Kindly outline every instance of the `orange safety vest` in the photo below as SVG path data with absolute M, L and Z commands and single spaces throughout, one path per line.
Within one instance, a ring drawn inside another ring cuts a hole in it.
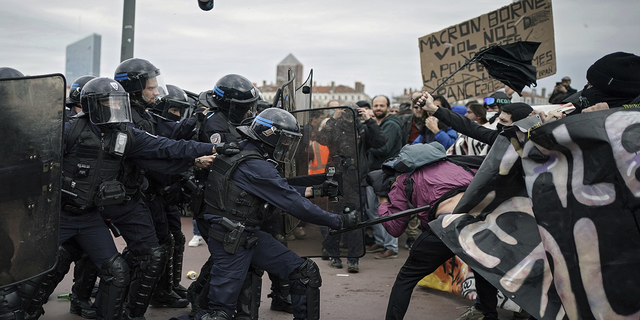
M 313 148 L 314 156 L 313 160 L 309 163 L 309 174 L 320 174 L 325 173 L 326 166 L 329 156 L 329 150 L 327 146 L 320 144 L 315 141 L 311 141 L 311 147 Z

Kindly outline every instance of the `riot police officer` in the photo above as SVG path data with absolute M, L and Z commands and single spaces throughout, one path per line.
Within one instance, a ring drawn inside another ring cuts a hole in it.
M 123 315 L 123 306 L 128 286 L 130 294 L 126 318 L 142 317 L 146 308 L 144 296 L 149 296 L 154 287 L 155 279 L 163 269 L 166 251 L 159 247 L 148 211 L 131 209 L 144 207 L 140 200 L 129 197 L 122 182 L 123 162 L 124 157 L 138 161 L 147 168 L 162 171 L 172 168 L 154 159 L 169 159 L 178 160 L 190 166 L 194 158 L 216 152 L 232 152 L 239 151 L 233 146 L 220 146 L 216 149 L 212 144 L 199 143 L 191 141 L 176 141 L 151 135 L 131 127 L 128 123 L 131 118 L 128 95 L 119 83 L 109 78 L 96 78 L 86 83 L 80 98 L 84 114 L 65 126 L 66 142 L 63 166 L 63 191 L 59 241 L 61 245 L 59 261 L 71 260 L 81 252 L 88 254 L 92 262 L 98 269 L 101 277 L 96 319 L 120 319 Z M 38 303 L 43 303 L 68 270 L 58 267 L 53 270 L 40 289 L 41 297 L 28 306 L 28 310 L 38 310 Z M 105 221 L 109 221 L 113 233 L 121 233 L 127 243 L 132 261 L 136 262 L 133 275 L 129 275 L 130 265 L 117 251 Z
M 70 117 L 74 116 L 81 112 L 81 107 L 80 98 L 82 90 L 85 84 L 92 79 L 97 78 L 92 75 L 86 75 L 78 78 L 72 83 L 69 89 L 68 97 L 67 97 L 65 102 L 66 106 L 69 110 L 68 111 L 67 116 Z
M 120 63 L 116 69 L 114 79 L 120 83 L 129 94 L 132 111 L 133 124 L 136 128 L 173 139 L 188 139 L 191 135 L 196 123 L 194 118 L 176 122 L 147 111 L 156 108 L 158 103 L 169 93 L 159 69 L 148 60 L 137 58 L 131 58 Z M 181 254 L 184 250 L 184 236 L 181 231 L 179 218 L 177 221 L 177 226 L 170 231 L 168 227 L 166 213 L 163 206 L 150 205 L 150 201 L 155 200 L 156 196 L 163 197 L 156 190 L 162 190 L 165 186 L 157 180 L 152 181 L 153 186 L 145 176 L 146 170 L 130 161 L 125 161 L 125 167 L 126 176 L 125 185 L 132 196 L 137 197 L 142 197 L 149 207 L 157 233 L 157 237 L 161 245 L 169 254 L 165 262 L 163 281 L 153 295 L 153 305 L 160 307 L 185 307 L 190 303 L 186 299 L 186 289 L 179 285 L 179 280 L 174 284 L 173 264 L 176 258 L 183 259 Z M 179 257 L 174 257 L 175 252 L 179 253 Z M 140 304 L 137 312 L 143 309 Z M 209 157 L 207 161 L 213 161 Z M 159 274 L 156 279 L 160 278 Z
M 159 279 L 158 284 L 150 305 L 156 307 L 185 307 L 189 304 L 186 295 L 187 289 L 179 284 L 182 278 L 182 266 L 186 239 L 181 230 L 181 217 L 178 205 L 182 200 L 183 174 L 177 174 L 171 175 L 152 171 L 148 171 L 145 175 L 150 184 L 145 191 L 145 201 L 152 213 L 157 237 L 162 239 L 171 233 L 173 240 L 173 245 L 169 248 L 171 253 L 165 271 Z M 185 112 L 190 107 L 186 93 L 179 87 L 167 84 L 168 94 L 160 99 L 155 105 L 152 110 L 155 114 L 172 121 L 180 121 Z
M 197 103 L 208 110 L 205 114 L 199 114 L 200 117 L 196 137 L 198 141 L 215 143 L 222 142 L 238 142 L 241 138 L 240 134 L 235 128 L 253 113 L 260 101 L 259 91 L 255 88 L 250 80 L 243 76 L 236 74 L 229 74 L 220 78 L 216 83 L 213 89 L 201 93 Z M 256 268 L 251 267 L 246 278 L 242 295 L 239 299 L 237 319 L 252 318 L 248 312 L 252 304 L 259 304 L 259 300 L 253 292 L 260 292 L 262 271 Z M 203 309 L 207 310 L 208 300 L 208 285 L 210 281 L 210 272 L 213 261 L 210 257 L 201 269 L 200 276 L 189 288 L 188 298 L 192 304 L 192 315 Z M 191 208 L 194 213 L 194 218 L 200 234 L 204 235 L 204 240 L 208 241 L 207 235 L 209 230 L 209 224 L 204 218 L 205 207 L 203 200 L 205 185 L 208 175 L 208 170 L 196 169 L 194 176 L 198 187 L 198 192 L 193 196 Z M 290 308 L 290 302 L 281 304 Z
M 271 108 L 259 114 L 249 126 L 241 126 L 237 129 L 249 139 L 242 143 L 244 150 L 233 156 L 218 156 L 211 167 L 205 191 L 206 212 L 205 218 L 210 224 L 208 247 L 213 259 L 209 292 L 209 309 L 207 313 L 202 311 L 196 315 L 196 319 L 231 319 L 236 310 L 236 303 L 247 271 L 252 264 L 270 273 L 290 280 L 294 318 L 299 319 L 319 319 L 319 290 L 321 279 L 318 267 L 312 260 L 300 257 L 270 235 L 258 228 L 262 221 L 267 218 L 274 207 L 292 214 L 302 220 L 337 229 L 357 224 L 356 213 L 336 214 L 324 211 L 304 197 L 313 195 L 312 187 L 292 187 L 279 174 L 274 165 L 280 162 L 289 162 L 293 158 L 302 135 L 295 117 L 283 109 Z

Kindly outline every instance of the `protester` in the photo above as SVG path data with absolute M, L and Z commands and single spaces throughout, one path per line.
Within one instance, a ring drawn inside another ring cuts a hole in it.
M 557 82 L 551 95 L 549 99 L 549 103 L 554 104 L 560 104 L 566 98 L 577 92 L 578 91 L 570 86 L 571 82 L 570 77 L 566 76 L 561 79 L 561 82 Z

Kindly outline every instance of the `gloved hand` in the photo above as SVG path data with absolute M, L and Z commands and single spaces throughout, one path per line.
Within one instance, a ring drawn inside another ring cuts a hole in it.
M 333 180 L 326 180 L 321 184 L 312 186 L 312 189 L 314 198 L 322 197 L 327 196 L 334 198 L 338 196 L 339 185 L 337 181 Z
M 240 146 L 235 142 L 227 142 L 223 143 L 218 143 L 214 144 L 216 153 L 226 155 L 234 155 L 240 152 L 241 150 Z
M 359 215 L 358 211 L 354 210 L 352 212 L 348 206 L 340 216 L 342 221 L 342 229 L 344 229 L 354 227 L 359 223 Z

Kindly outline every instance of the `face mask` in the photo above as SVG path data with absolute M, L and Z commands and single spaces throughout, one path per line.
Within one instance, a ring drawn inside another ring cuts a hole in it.
M 504 129 L 504 125 L 500 123 L 497 123 L 496 126 L 498 131 L 500 132 Z
M 621 98 L 609 95 L 593 87 L 582 90 L 581 96 L 587 99 L 588 103 L 584 104 L 590 104 L 584 108 L 589 107 L 601 102 L 606 102 L 609 106 L 609 108 L 615 108 L 620 107 L 624 104 L 629 102 L 631 100 L 628 98 Z

